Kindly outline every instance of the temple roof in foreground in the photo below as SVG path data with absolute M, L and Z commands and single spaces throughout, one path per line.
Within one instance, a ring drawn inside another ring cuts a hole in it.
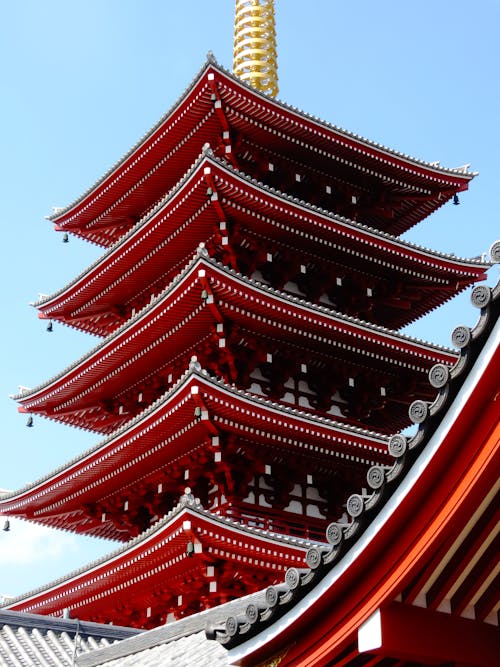
M 206 640 L 205 628 L 210 624 L 223 622 L 228 614 L 242 614 L 249 604 L 262 604 L 265 598 L 263 590 L 255 593 L 202 612 L 189 617 L 142 633 L 132 641 L 121 642 L 104 651 L 95 651 L 93 655 L 82 655 L 78 663 L 78 667 L 149 667 L 172 664 L 176 667 L 229 667 L 227 652 L 219 643 Z
M 246 615 L 229 617 L 222 626 L 212 628 L 209 634 L 231 649 L 228 660 L 244 665 L 253 664 L 280 651 L 290 662 L 307 659 L 307 665 L 323 665 L 342 656 L 344 664 L 360 665 L 358 643 L 365 641 L 371 665 L 389 658 L 415 663 L 425 662 L 432 653 L 436 664 L 446 661 L 494 666 L 499 655 L 498 616 L 500 601 L 494 573 L 498 563 L 497 523 L 500 458 L 499 390 L 500 344 L 500 281 L 493 290 L 483 285 L 472 290 L 472 302 L 482 310 L 478 323 L 472 330 L 459 325 L 452 334 L 461 347 L 461 356 L 451 372 L 437 366 L 430 379 L 438 394 L 432 404 L 417 401 L 409 408 L 419 429 L 413 437 L 394 436 L 388 445 L 396 460 L 392 468 L 373 471 L 369 477 L 370 493 L 351 496 L 346 505 L 352 520 L 330 525 L 327 534 L 329 549 L 314 548 L 307 554 L 307 568 L 288 570 L 283 585 L 267 589 L 265 606 L 248 608 Z M 381 624 L 384 630 L 382 645 L 371 642 L 363 623 Z M 426 640 L 428 636 L 440 637 L 439 647 Z M 419 626 L 417 636 L 408 630 Z
M 138 635 L 141 631 L 135 629 L 81 621 L 74 619 L 63 619 L 5 610 L 0 610 L 0 664 L 4 667 L 52 667 L 64 665 L 80 664 L 79 660 L 88 653 L 114 644 L 125 638 Z M 73 662 L 76 657 L 79 662 Z

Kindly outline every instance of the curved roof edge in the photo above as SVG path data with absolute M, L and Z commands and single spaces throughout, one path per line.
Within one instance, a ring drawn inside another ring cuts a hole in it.
M 130 540 L 124 545 L 82 567 L 75 570 L 49 583 L 18 596 L 9 599 L 4 608 L 8 610 L 34 597 L 57 588 L 103 565 L 139 548 L 149 540 L 160 533 L 168 530 L 169 525 L 182 514 L 191 514 L 218 524 L 222 527 L 246 534 L 255 538 L 305 551 L 313 545 L 319 545 L 323 544 L 316 541 L 272 532 L 242 524 L 237 521 L 227 517 L 218 515 L 203 508 L 199 500 L 190 493 L 185 493 L 179 500 L 178 504 L 167 514 L 138 536 Z
M 250 622 L 247 616 L 229 617 L 223 625 L 207 628 L 207 638 L 217 639 L 230 650 L 229 659 L 237 663 L 275 640 L 305 612 L 319 595 L 323 595 L 333 583 L 349 568 L 353 553 L 360 554 L 412 487 L 438 449 L 453 423 L 461 414 L 464 402 L 474 390 L 479 378 L 483 375 L 500 344 L 500 280 L 494 288 L 479 286 L 472 290 L 471 299 L 474 305 L 481 308 L 479 320 L 473 329 L 461 326 L 454 330 L 453 337 L 460 342 L 461 357 L 449 372 L 439 365 L 430 372 L 431 385 L 437 389 L 437 397 L 431 405 L 421 401 L 414 402 L 410 409 L 414 422 L 419 425 L 417 433 L 409 439 L 400 434 L 392 437 L 388 446 L 395 459 L 394 466 L 390 469 L 379 467 L 368 472 L 369 495 L 353 495 L 347 502 L 351 523 L 332 523 L 327 530 L 329 549 L 312 549 L 306 556 L 306 570 L 288 569 L 283 585 L 267 589 L 265 606 L 259 608 L 257 619 Z
M 37 488 L 71 467 L 83 461 L 112 443 L 119 438 L 136 429 L 140 422 L 145 421 L 185 387 L 192 378 L 197 378 L 216 387 L 248 400 L 257 406 L 262 406 L 288 416 L 303 419 L 313 426 L 338 429 L 345 433 L 375 441 L 381 446 L 388 442 L 388 437 L 371 430 L 362 428 L 337 420 L 318 416 L 284 404 L 280 404 L 276 402 L 237 388 L 209 375 L 207 371 L 203 370 L 194 357 L 189 368 L 170 389 L 142 412 L 92 447 L 57 468 L 39 479 L 17 490 L 0 491 L 0 510 L 5 511 L 1 506 L 5 502 L 13 499 Z
M 426 347 L 437 352 L 442 352 L 454 355 L 454 350 L 448 347 L 436 344 L 405 334 L 332 310 L 320 305 L 312 304 L 301 298 L 285 293 L 246 277 L 208 257 L 204 248 L 199 246 L 196 253 L 186 266 L 159 295 L 143 308 L 76 361 L 45 382 L 33 388 L 27 388 L 21 393 L 10 395 L 10 398 L 19 402 L 26 401 L 64 377 L 109 344 L 131 326 L 139 321 L 148 312 L 153 309 L 164 299 L 168 296 L 169 292 L 177 287 L 182 280 L 202 262 L 212 265 L 221 271 L 236 277 L 250 287 L 261 289 L 265 292 L 275 296 L 290 304 L 303 305 L 307 304 L 313 311 L 338 318 L 344 322 L 363 327 L 372 332 L 384 335 L 388 335 L 398 340 Z
M 202 77 L 206 70 L 211 66 L 217 65 L 214 57 L 209 54 L 206 60 L 182 93 L 170 107 L 150 129 L 144 133 L 136 143 L 119 159 L 97 180 L 89 187 L 76 199 L 66 206 L 57 209 L 53 214 L 46 216 L 46 219 L 56 222 L 63 216 L 80 203 L 102 184 L 129 158 L 162 126 L 177 108 L 191 90 Z
M 459 257 L 453 254 L 434 250 L 422 245 L 405 240 L 397 236 L 355 221 L 282 192 L 251 177 L 214 155 L 209 147 L 205 146 L 197 159 L 172 189 L 167 193 L 129 230 L 122 236 L 97 259 L 69 283 L 52 294 L 44 296 L 29 305 L 39 308 L 48 304 L 53 300 L 65 293 L 68 289 L 82 280 L 89 272 L 105 263 L 108 257 L 112 254 L 142 227 L 164 209 L 197 171 L 203 167 L 206 162 L 214 164 L 219 168 L 281 199 L 286 202 L 304 209 L 310 214 L 315 214 L 370 234 L 381 239 L 391 241 L 409 250 L 430 254 L 432 258 L 447 260 L 474 266 L 489 267 L 494 260 L 488 261 L 482 258 L 471 258 Z

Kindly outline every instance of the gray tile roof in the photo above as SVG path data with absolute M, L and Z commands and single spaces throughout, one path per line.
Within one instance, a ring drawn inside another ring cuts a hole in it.
M 138 630 L 78 621 L 74 619 L 61 619 L 17 612 L 0 610 L 0 667 L 58 667 L 75 665 L 77 657 L 100 648 L 112 645 L 116 641 L 138 634 Z
M 203 629 L 197 633 L 143 650 L 139 653 L 135 653 L 102 663 L 96 663 L 104 667 L 189 667 L 195 666 L 200 667 L 229 667 L 227 652 L 218 642 L 208 640 Z M 87 664 L 78 660 L 77 665 Z
M 207 626 L 220 624 L 230 615 L 241 615 L 249 605 L 263 605 L 266 592 L 261 591 L 193 615 L 170 624 L 164 625 L 103 649 L 81 656 L 77 663 L 78 667 L 151 667 L 156 665 L 181 667 L 195 665 L 199 667 L 230 667 L 226 649 L 217 642 L 207 639 L 205 632 Z

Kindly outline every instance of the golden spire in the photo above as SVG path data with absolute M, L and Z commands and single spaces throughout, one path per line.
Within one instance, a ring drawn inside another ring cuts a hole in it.
M 233 73 L 260 91 L 271 96 L 277 96 L 278 90 L 276 39 L 274 9 L 274 0 L 236 0 L 233 63 Z

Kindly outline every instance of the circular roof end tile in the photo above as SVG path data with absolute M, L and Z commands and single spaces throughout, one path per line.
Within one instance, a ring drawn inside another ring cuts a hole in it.
M 436 364 L 429 370 L 429 380 L 432 387 L 439 389 L 445 386 L 448 382 L 450 377 L 450 373 L 449 369 L 446 365 L 442 364 Z
M 388 448 L 389 452 L 394 458 L 398 458 L 402 457 L 405 453 L 407 449 L 407 440 L 405 436 L 401 434 L 396 434 L 391 437 L 388 444 Z
M 457 348 L 462 349 L 468 346 L 470 342 L 471 336 L 471 332 L 469 327 L 461 325 L 455 328 L 452 333 L 451 337 L 452 345 Z
M 483 308 L 487 306 L 491 300 L 492 295 L 491 290 L 488 286 L 484 285 L 478 285 L 472 290 L 470 298 L 473 305 L 478 308 Z
M 420 400 L 416 400 L 410 405 L 408 413 L 410 418 L 412 422 L 416 424 L 420 424 L 424 422 L 427 417 L 429 413 L 429 408 L 427 402 Z

